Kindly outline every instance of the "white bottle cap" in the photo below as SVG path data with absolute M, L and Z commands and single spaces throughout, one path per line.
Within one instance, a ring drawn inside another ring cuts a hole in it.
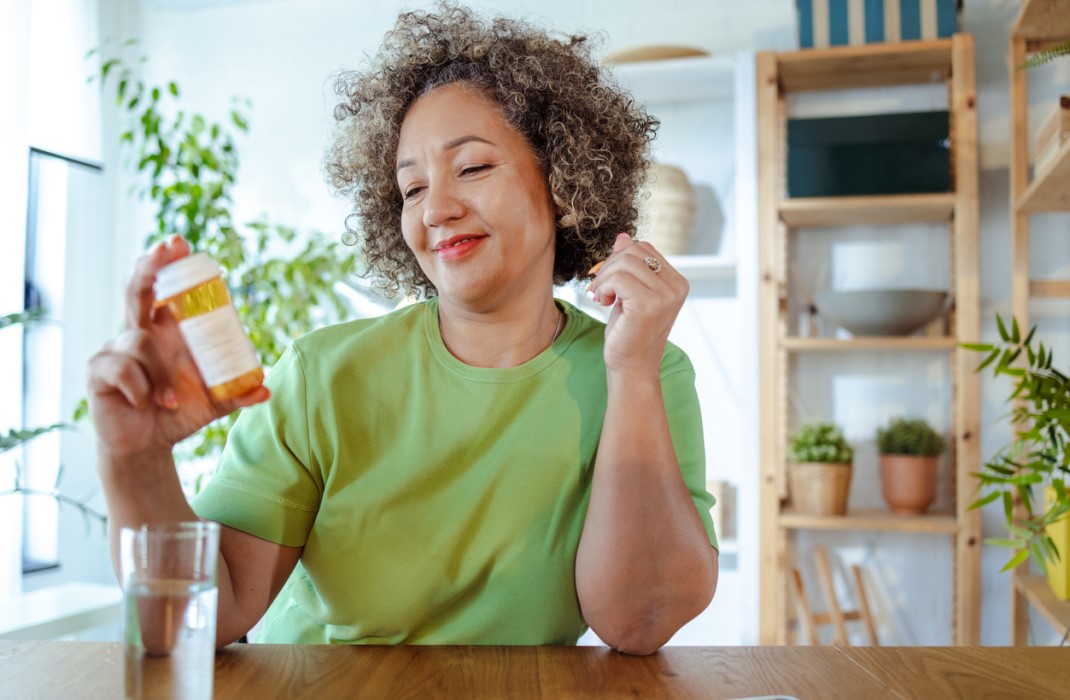
M 196 286 L 220 276 L 223 271 L 215 260 L 205 253 L 195 253 L 171 263 L 158 271 L 155 283 L 155 295 L 158 300 L 168 299 Z

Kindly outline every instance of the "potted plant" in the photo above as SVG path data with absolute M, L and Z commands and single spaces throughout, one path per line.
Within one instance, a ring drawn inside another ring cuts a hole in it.
M 894 418 L 886 427 L 877 429 L 877 442 L 882 493 L 892 512 L 898 514 L 923 515 L 935 498 L 938 458 L 944 449 L 944 439 L 923 419 Z
M 1013 552 L 1002 571 L 1010 570 L 1031 559 L 1047 574 L 1053 591 L 1064 600 L 1070 598 L 1070 499 L 1067 488 L 1070 481 L 1070 378 L 1053 367 L 1052 353 L 1041 341 L 1034 344 L 1035 326 L 1023 337 L 1014 318 L 1009 332 L 1001 317 L 996 316 L 1001 342 L 990 344 L 964 344 L 965 348 L 988 354 L 976 371 L 992 366 L 993 375 L 1010 377 L 1012 390 L 1007 400 L 1015 403 L 1007 417 L 1014 430 L 1014 439 L 985 463 L 977 476 L 981 495 L 971 509 L 1002 499 L 1009 537 L 986 540 L 989 544 L 1007 547 Z M 1020 513 L 1016 513 L 1016 501 L 1020 506 Z
M 789 449 L 790 466 L 789 473 L 789 485 L 792 503 L 797 512 L 812 515 L 845 515 L 852 472 L 853 449 L 844 437 L 841 429 L 831 422 L 817 422 L 801 426 L 791 439 Z

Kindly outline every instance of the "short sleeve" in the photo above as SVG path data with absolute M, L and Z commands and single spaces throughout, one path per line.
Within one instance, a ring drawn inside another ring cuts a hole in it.
M 661 374 L 662 390 L 671 435 L 682 475 L 712 546 L 718 549 L 718 543 L 710 512 L 716 500 L 706 490 L 706 461 L 701 411 L 695 386 L 695 373 L 690 361 L 684 352 L 670 343 L 662 364 Z
M 323 488 L 321 474 L 312 465 L 306 401 L 306 385 L 301 356 L 296 347 L 290 347 L 271 371 L 266 382 L 272 394 L 267 402 L 244 409 L 230 432 L 217 471 L 193 501 L 192 506 L 199 517 L 215 521 L 272 542 L 289 546 L 304 546 L 316 516 Z

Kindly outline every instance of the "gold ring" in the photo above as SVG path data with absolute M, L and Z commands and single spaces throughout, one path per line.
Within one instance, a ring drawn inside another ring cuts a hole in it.
M 656 274 L 660 272 L 662 265 L 660 261 L 656 258 L 648 256 L 644 261 L 647 267 Z

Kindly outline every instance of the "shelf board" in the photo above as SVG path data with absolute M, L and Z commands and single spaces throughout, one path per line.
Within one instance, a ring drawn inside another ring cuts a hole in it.
M 864 224 L 898 224 L 928 222 L 950 223 L 955 205 L 955 193 L 928 193 L 924 194 L 835 197 L 792 198 L 781 201 L 779 212 L 781 219 L 790 227 L 844 226 Z
M 716 99 L 732 99 L 735 89 L 735 62 L 732 56 L 712 56 L 708 57 L 694 57 L 625 63 L 613 65 L 611 71 L 621 84 L 647 105 L 657 103 L 686 102 Z
M 781 89 L 786 92 L 833 90 L 944 82 L 950 78 L 952 63 L 951 39 L 932 40 L 833 47 L 825 49 L 807 49 L 777 55 L 777 68 Z
M 1029 291 L 1031 297 L 1055 299 L 1063 299 L 1070 298 L 1070 280 L 1030 280 Z
M 1030 184 L 1019 200 L 1018 207 L 1020 211 L 1029 213 L 1063 211 L 1070 211 L 1070 185 L 1067 178 L 1070 178 L 1070 140 L 1062 144 L 1059 151 L 1053 158 L 1052 163 L 1041 172 Z
M 1070 601 L 1063 601 L 1056 598 L 1045 577 L 1038 575 L 1022 575 L 1014 574 L 1014 585 L 1027 599 L 1048 621 L 1053 627 L 1061 632 L 1070 627 Z
M 1027 0 L 1023 3 L 1011 32 L 1012 36 L 1033 40 L 1056 40 L 1070 37 L 1070 13 L 1066 13 L 1066 0 Z
M 954 337 L 930 336 L 883 337 L 872 336 L 846 339 L 826 338 L 787 337 L 781 340 L 781 347 L 790 352 L 815 352 L 868 350 L 879 351 L 943 351 L 955 349 L 958 341 Z
M 780 527 L 788 529 L 847 530 L 870 530 L 944 534 L 957 534 L 958 525 L 954 517 L 948 514 L 929 514 L 921 516 L 905 515 L 897 515 L 885 510 L 857 510 L 842 516 L 820 516 L 799 514 L 788 511 L 782 512 L 779 519 Z

